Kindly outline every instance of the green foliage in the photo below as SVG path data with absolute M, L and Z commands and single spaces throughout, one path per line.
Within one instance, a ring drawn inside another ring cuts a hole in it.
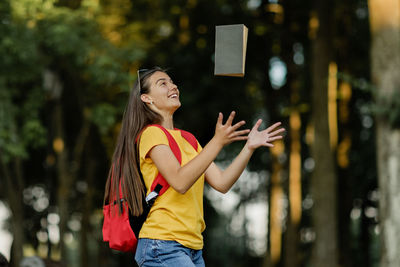
M 97 23 L 84 8 L 76 10 L 54 6 L 54 1 L 44 1 L 27 0 L 2 3 L 1 10 L 4 14 L 4 19 L 0 27 L 0 53 L 2 57 L 0 64 L 0 89 L 1 96 L 0 117 L 0 148 L 6 154 L 5 158 L 10 159 L 15 156 L 28 158 L 28 147 L 37 148 L 43 147 L 46 143 L 48 125 L 44 125 L 41 114 L 46 108 L 46 101 L 51 100 L 53 96 L 44 90 L 42 78 L 45 69 L 49 69 L 56 73 L 61 74 L 69 80 L 62 80 L 63 90 L 71 91 L 78 90 L 82 106 L 93 107 L 93 121 L 99 128 L 101 134 L 105 134 L 115 123 L 115 116 L 122 108 L 116 109 L 110 104 L 98 104 L 98 101 L 115 101 L 115 94 L 128 88 L 133 78 L 129 75 L 128 69 L 131 64 L 139 58 L 144 56 L 143 51 L 137 49 L 117 48 L 103 37 Z
M 14 33 L 7 36 L 0 46 L 0 54 L 4 54 L 5 60 L 0 63 L 0 148 L 3 152 L 4 159 L 7 163 L 11 158 L 16 157 L 26 158 L 28 155 L 27 148 L 31 146 L 38 147 L 45 145 L 46 131 L 39 117 L 39 112 L 43 103 L 42 99 L 43 90 L 37 86 L 39 81 L 35 75 L 40 68 L 39 60 L 35 55 L 35 46 L 30 43 L 24 47 L 22 41 Z M 19 31 L 20 27 L 16 27 L 19 33 L 28 33 L 25 31 Z M 30 33 L 21 35 L 30 37 Z
M 107 103 L 100 103 L 94 107 L 92 112 L 91 115 L 91 119 L 94 124 L 99 128 L 100 133 L 104 135 L 108 132 L 110 128 L 114 126 L 116 122 L 116 115 L 117 111 L 115 107 Z
M 5 88 L 4 83 L 4 79 L 0 79 L 0 149 L 5 162 L 9 162 L 12 157 L 21 157 L 23 158 L 27 156 L 27 153 L 20 136 L 18 133 L 17 125 L 15 120 L 17 115 L 17 111 L 16 107 L 12 104 L 12 100 L 10 92 Z
M 20 84 L 30 82 L 36 78 L 38 74 L 40 74 L 42 64 L 34 31 L 18 23 L 11 23 L 9 24 L 4 24 L 0 26 L 0 34 L 2 38 L 0 41 L 0 52 L 2 56 L 2 60 L 0 63 L 0 75 L 6 78 L 8 83 Z
M 44 66 L 39 49 L 39 45 L 36 39 L 35 31 L 19 20 L 13 21 L 9 13 L 5 13 L 4 19 L 0 25 L 0 35 L 3 37 L 0 41 L 0 53 L 2 57 L 0 65 L 0 148 L 3 153 L 3 157 L 6 162 L 10 161 L 13 157 L 28 158 L 28 147 L 39 147 L 45 145 L 46 135 L 46 131 L 40 118 L 40 111 L 44 102 L 43 97 L 44 90 L 41 87 L 41 72 Z M 8 2 L 2 4 L 3 8 Z

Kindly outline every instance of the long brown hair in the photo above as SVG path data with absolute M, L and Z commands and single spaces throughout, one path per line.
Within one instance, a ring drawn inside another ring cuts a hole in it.
M 141 94 L 149 93 L 150 87 L 149 77 L 157 71 L 166 72 L 157 66 L 151 69 L 143 71 L 138 71 L 139 76 L 130 93 L 129 100 L 123 115 L 122 124 L 112 159 L 112 163 L 108 175 L 105 188 L 104 204 L 117 200 L 119 204 L 121 200 L 119 190 L 120 181 L 122 190 L 123 200 L 127 202 L 130 211 L 133 216 L 139 216 L 143 211 L 143 205 L 146 189 L 140 174 L 139 163 L 139 156 L 138 147 L 135 142 L 138 135 L 146 125 L 155 123 L 160 124 L 162 120 L 161 115 L 151 110 L 141 99 Z

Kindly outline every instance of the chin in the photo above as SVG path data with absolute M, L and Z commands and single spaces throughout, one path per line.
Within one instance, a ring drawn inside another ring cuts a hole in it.
M 175 112 L 181 105 L 180 101 L 179 103 L 176 103 L 173 107 Z
M 181 105 L 181 102 L 179 100 L 178 103 L 177 103 L 173 106 L 176 106 L 178 109 Z

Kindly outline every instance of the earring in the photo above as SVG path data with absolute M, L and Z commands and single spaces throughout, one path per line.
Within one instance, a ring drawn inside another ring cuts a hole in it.
M 153 101 L 151 99 L 150 105 L 153 105 Z

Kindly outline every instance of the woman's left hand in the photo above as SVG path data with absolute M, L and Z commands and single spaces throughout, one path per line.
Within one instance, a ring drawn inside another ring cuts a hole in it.
M 272 141 L 273 142 L 283 138 L 282 134 L 285 130 L 284 128 L 280 128 L 276 129 L 282 124 L 279 121 L 266 129 L 262 131 L 258 131 L 258 129 L 263 121 L 260 118 L 253 127 L 251 131 L 248 136 L 248 139 L 246 144 L 249 149 L 254 150 L 261 146 L 272 147 L 273 147 Z

